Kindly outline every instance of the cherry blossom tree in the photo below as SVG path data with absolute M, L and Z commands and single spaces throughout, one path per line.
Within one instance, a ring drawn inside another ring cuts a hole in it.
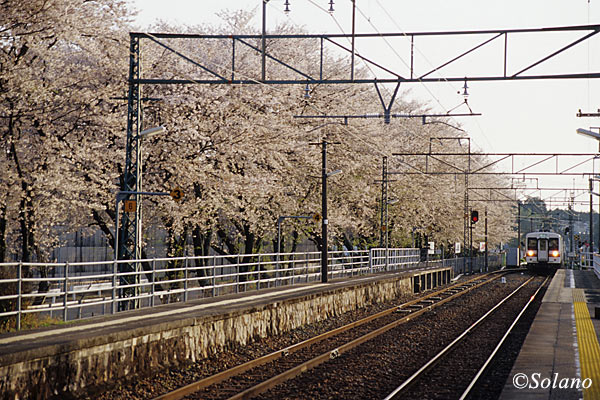
M 320 211 L 320 148 L 309 144 L 324 139 L 341 144 L 329 147 L 330 169 L 343 169 L 343 174 L 329 180 L 330 228 L 333 242 L 349 246 L 377 244 L 379 233 L 381 158 L 394 152 L 425 150 L 431 137 L 457 134 L 444 124 L 423 125 L 417 120 L 394 120 L 389 126 L 375 120 L 357 121 L 314 129 L 323 122 L 293 119 L 298 114 L 380 112 L 375 88 L 362 85 L 318 85 L 311 88 L 311 99 L 304 99 L 304 87 L 259 85 L 144 85 L 143 96 L 157 100 L 143 102 L 144 128 L 163 124 L 169 133 L 143 142 L 143 190 L 167 191 L 179 186 L 186 194 L 179 204 L 166 197 L 143 199 L 144 226 L 159 225 L 168 231 L 170 255 L 182 255 L 191 236 L 196 256 L 214 251 L 223 255 L 249 254 L 273 249 L 277 218 L 282 215 L 310 215 Z M 72 231 L 86 227 L 101 229 L 113 244 L 114 203 L 123 170 L 126 108 L 122 98 L 127 88 L 129 15 L 122 1 L 32 1 L 22 6 L 13 1 L 1 2 L 0 121 L 4 142 L 0 165 L 5 172 L 0 178 L 0 256 L 5 260 L 9 249 L 24 261 L 44 259 L 57 241 L 53 228 L 59 224 Z M 406 245 L 414 227 L 448 242 L 462 237 L 464 186 L 459 179 L 399 175 L 389 191 L 401 201 L 390 208 L 393 243 Z M 203 76 L 200 70 L 163 47 L 143 44 L 142 74 L 195 81 Z M 168 39 L 168 45 L 192 58 L 208 63 L 221 74 L 230 75 L 230 56 L 224 43 Z M 294 42 L 269 41 L 268 52 L 299 65 L 310 74 L 317 75 L 319 48 L 315 42 L 299 39 Z M 225 25 L 178 28 L 159 23 L 152 30 L 165 32 L 258 33 L 250 24 L 252 13 L 240 11 L 221 14 Z M 290 221 L 285 229 L 294 244 L 304 236 L 320 245 L 320 227 L 305 221 Z M 253 50 L 239 46 L 236 74 L 253 77 L 260 68 L 260 56 Z M 344 57 L 326 51 L 326 77 L 336 77 L 348 72 Z M 393 111 L 420 112 L 428 106 L 411 102 L 401 93 Z M 299 33 L 299 28 L 285 24 L 277 28 L 277 33 Z M 269 64 L 269 75 L 282 76 L 284 67 Z M 511 212 L 505 207 L 496 210 L 499 220 Z M 369 75 L 367 68 L 357 68 L 356 77 Z M 500 230 L 496 236 L 503 240 L 509 232 Z
M 110 98 L 122 93 L 125 64 L 114 61 L 125 56 L 124 40 L 128 22 L 128 13 L 123 2 L 103 0 L 93 2 L 64 0 L 48 1 L 34 0 L 26 3 L 8 0 L 0 3 L 0 110 L 0 123 L 3 141 L 2 164 L 5 168 L 0 180 L 3 227 L 0 231 L 7 246 L 17 252 L 22 261 L 42 260 L 56 242 L 53 227 L 60 224 L 74 229 L 89 222 L 90 210 L 98 204 L 94 194 L 98 193 L 100 181 L 106 186 L 114 184 L 107 177 L 115 178 L 117 170 L 108 162 L 111 158 L 107 149 L 112 144 L 114 150 L 121 145 L 121 130 L 116 123 L 123 116 Z

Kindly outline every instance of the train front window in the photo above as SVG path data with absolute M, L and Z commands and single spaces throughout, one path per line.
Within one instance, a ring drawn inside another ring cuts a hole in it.
M 547 251 L 548 240 L 540 240 L 539 243 L 539 250 L 542 251 Z
M 559 241 L 557 238 L 553 238 L 549 240 L 549 249 L 550 251 L 555 250 L 559 250 Z
M 537 250 L 537 239 L 535 238 L 529 238 L 527 242 L 527 249 L 530 250 Z

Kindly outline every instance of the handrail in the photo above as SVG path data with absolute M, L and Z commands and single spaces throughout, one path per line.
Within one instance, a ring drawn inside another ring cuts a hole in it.
M 12 309 L 3 308 L 0 317 L 15 317 L 17 331 L 21 328 L 22 315 L 28 313 L 45 313 L 51 317 L 61 317 L 64 321 L 117 312 L 119 306 L 152 307 L 164 303 L 179 302 L 245 291 L 320 281 L 321 252 L 305 252 L 301 253 L 273 253 L 199 256 L 94 262 L 37 263 L 0 263 L 4 278 L 0 278 L 0 301 L 13 305 Z M 449 266 L 457 270 L 452 262 L 436 260 L 425 263 L 420 262 L 420 249 L 410 248 L 379 248 L 368 250 L 335 250 L 329 252 L 328 275 L 332 278 L 350 277 L 374 273 L 441 266 Z M 55 274 L 42 278 L 41 267 L 51 267 Z M 119 271 L 118 264 L 125 263 L 135 266 L 127 271 Z M 105 274 L 96 270 L 99 265 L 105 267 Z M 41 282 L 45 284 L 45 291 L 37 287 Z M 194 260 L 203 260 L 200 265 Z M 86 267 L 94 271 L 85 272 Z

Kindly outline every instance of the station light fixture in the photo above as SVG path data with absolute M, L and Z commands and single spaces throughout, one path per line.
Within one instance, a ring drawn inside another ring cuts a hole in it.
M 326 175 L 328 178 L 335 175 L 342 173 L 342 170 L 338 169 L 339 170 L 335 170 L 328 173 Z
M 157 126 L 159 127 L 155 127 L 147 129 L 141 131 L 139 135 L 140 138 L 149 138 L 163 133 L 166 131 L 164 127 L 165 126 Z
M 584 129 L 582 128 L 578 128 L 576 132 L 581 135 L 590 137 L 600 140 L 600 133 L 589 130 Z

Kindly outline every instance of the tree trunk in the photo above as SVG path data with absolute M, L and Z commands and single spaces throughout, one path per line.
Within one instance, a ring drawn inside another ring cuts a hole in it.
M 0 210 L 0 262 L 6 262 L 7 253 L 6 252 L 6 236 L 7 218 L 6 220 L 7 214 L 7 205 L 5 204 Z
M 212 230 L 208 230 L 205 234 L 197 225 L 192 231 L 192 237 L 194 252 L 194 256 L 201 257 L 209 256 L 211 246 L 212 236 Z M 196 266 L 207 267 L 209 264 L 207 259 L 200 259 L 196 261 Z M 204 277 L 208 276 L 207 269 L 200 269 L 197 273 L 197 277 Z M 207 280 L 204 279 L 199 281 L 199 286 L 206 286 L 211 283 Z

